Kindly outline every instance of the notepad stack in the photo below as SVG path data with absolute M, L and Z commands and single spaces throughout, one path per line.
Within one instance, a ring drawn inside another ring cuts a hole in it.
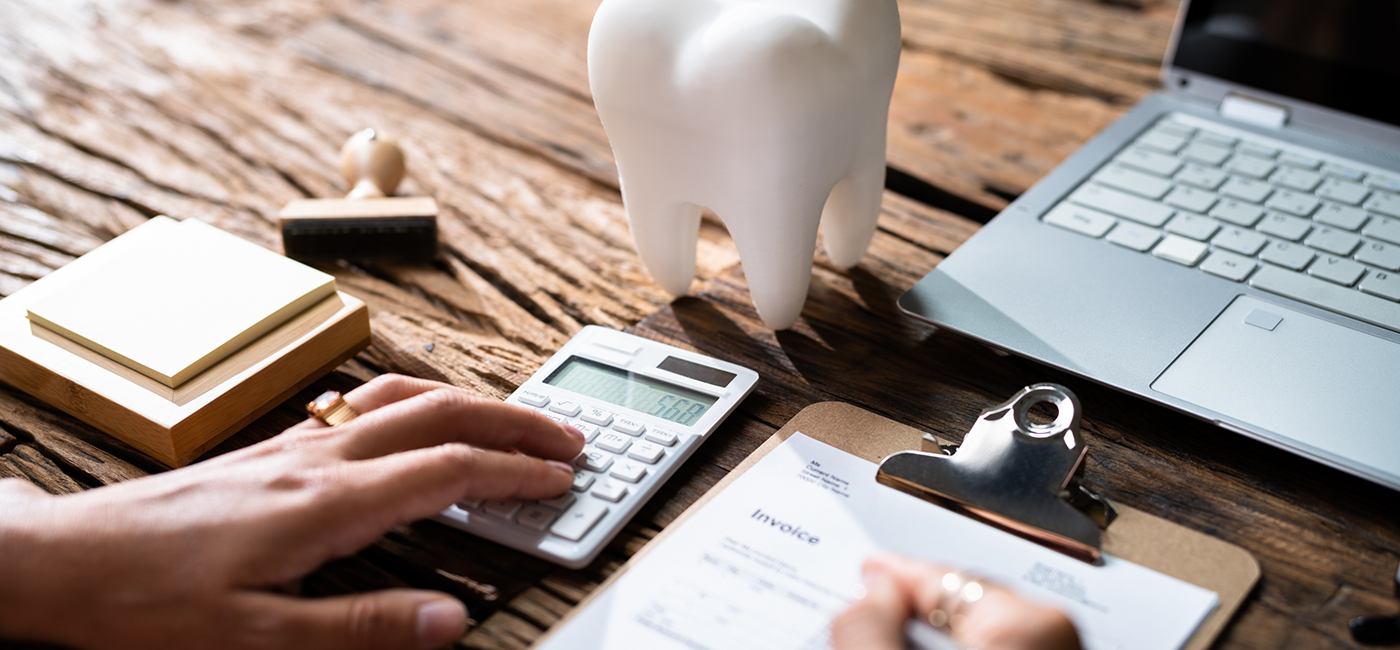
M 365 304 L 336 290 L 333 277 L 198 221 L 156 217 L 0 302 L 0 380 L 22 389 L 173 466 L 182 466 L 368 345 L 369 327 Z

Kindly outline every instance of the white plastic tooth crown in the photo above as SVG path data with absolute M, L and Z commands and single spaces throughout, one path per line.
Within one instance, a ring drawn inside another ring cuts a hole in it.
M 737 246 L 756 309 L 769 328 L 786 329 L 796 321 L 805 301 L 819 223 L 828 255 L 835 264 L 846 269 L 859 262 L 874 235 L 884 182 L 886 121 L 900 53 L 900 27 L 896 0 L 603 0 L 590 32 L 588 61 L 593 97 L 617 159 L 625 208 L 640 257 L 657 283 L 674 296 L 684 295 L 692 284 L 701 209 L 708 206 L 723 220 Z

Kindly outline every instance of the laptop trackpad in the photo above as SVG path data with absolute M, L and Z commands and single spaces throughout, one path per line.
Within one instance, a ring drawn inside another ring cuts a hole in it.
M 1400 389 L 1400 345 L 1248 296 L 1239 296 L 1151 386 L 1158 391 L 1282 435 L 1361 465 L 1370 466 L 1395 476 L 1400 475 L 1400 423 L 1394 408 Z

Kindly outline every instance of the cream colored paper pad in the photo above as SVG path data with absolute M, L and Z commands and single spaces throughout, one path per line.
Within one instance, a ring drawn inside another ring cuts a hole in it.
M 141 228 L 156 229 L 137 249 L 110 260 L 90 272 L 88 276 L 37 302 L 27 310 L 30 321 L 56 332 L 104 356 L 174 388 L 314 304 L 335 293 L 334 277 L 193 219 L 180 222 L 158 216 Z

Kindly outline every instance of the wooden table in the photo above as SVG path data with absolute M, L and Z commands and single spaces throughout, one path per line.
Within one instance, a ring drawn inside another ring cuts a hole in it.
M 894 300 L 998 210 L 1152 87 L 1176 7 L 1153 0 L 908 0 L 902 3 L 905 48 L 891 113 L 889 186 L 876 239 L 858 269 L 837 272 L 819 256 L 806 309 L 795 329 L 774 334 L 756 320 L 731 241 L 717 219 L 705 219 L 694 293 L 673 303 L 651 282 L 632 251 L 609 147 L 590 100 L 585 68 L 585 37 L 597 0 L 243 0 L 95 0 L 85 3 L 0 0 L 0 295 L 7 295 L 156 214 L 202 219 L 268 247 L 281 248 L 273 216 L 290 199 L 341 194 L 334 152 L 349 133 L 369 125 L 398 134 L 410 157 L 411 178 L 401 192 L 435 196 L 442 206 L 443 256 L 431 266 L 333 265 L 340 287 L 370 303 L 374 346 L 217 448 L 214 454 L 270 437 L 303 417 L 299 405 L 326 388 L 346 389 L 385 371 L 444 380 L 499 397 L 506 395 L 581 326 L 595 323 L 681 343 L 758 369 L 764 378 L 756 391 L 591 568 L 567 571 L 429 522 L 401 526 L 359 555 L 327 565 L 304 582 L 308 594 L 328 594 L 404 585 L 443 589 L 463 597 L 480 623 L 461 643 L 469 648 L 525 646 L 796 412 L 817 400 L 844 400 L 956 440 L 983 409 L 1034 381 L 1061 381 L 1081 394 L 1093 449 L 1088 469 L 1107 496 L 1244 546 L 1261 561 L 1264 579 L 1218 645 L 1231 648 L 1352 648 L 1344 621 L 1355 615 L 1397 612 L 1392 579 L 1400 553 L 1400 495 L 1133 398 L 919 325 L 896 310 Z M 159 471 L 159 467 L 118 442 L 7 387 L 0 387 L 0 475 L 24 477 L 55 493 L 74 492 Z M 471 583 L 494 585 L 498 598 L 484 600 Z

